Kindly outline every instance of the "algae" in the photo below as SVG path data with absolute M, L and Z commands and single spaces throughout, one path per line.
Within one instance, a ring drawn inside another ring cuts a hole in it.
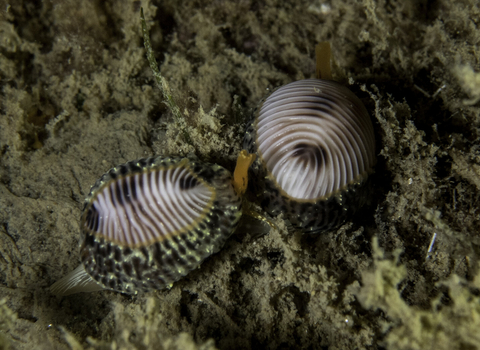
M 480 6 L 476 0 L 445 1 L 324 0 L 298 1 L 88 1 L 0 2 L 0 316 L 0 345 L 15 349 L 302 348 L 355 349 L 480 348 L 478 334 L 480 275 L 478 266 L 480 221 L 479 64 L 478 59 Z M 233 171 L 235 159 L 242 146 L 243 130 L 254 108 L 271 89 L 297 79 L 315 77 L 315 44 L 330 40 L 334 62 L 332 77 L 350 87 L 365 103 L 373 118 L 377 139 L 378 160 L 370 204 L 338 230 L 319 236 L 300 235 L 287 226 L 280 215 L 270 232 L 243 224 L 220 252 L 170 289 L 133 297 L 111 292 L 81 294 L 58 298 L 49 294 L 47 287 L 78 265 L 79 219 L 85 197 L 94 181 L 111 167 L 127 161 L 156 154 L 196 154 L 200 159 L 217 162 Z M 183 117 L 175 118 L 156 85 L 144 50 L 140 14 L 143 6 L 155 58 Z M 191 144 L 181 136 L 187 130 Z

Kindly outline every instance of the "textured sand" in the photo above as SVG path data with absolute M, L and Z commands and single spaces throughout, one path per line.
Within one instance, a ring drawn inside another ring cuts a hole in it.
M 199 1 L 22 1 L 0 3 L 0 348 L 20 349 L 232 349 L 236 348 L 409 349 L 480 349 L 479 268 L 480 128 L 479 5 L 477 1 L 274 1 Z M 192 154 L 232 169 L 241 145 L 243 128 L 253 109 L 269 90 L 291 81 L 315 76 L 314 48 L 318 41 L 331 41 L 335 61 L 334 78 L 350 87 L 363 101 L 372 115 L 377 139 L 378 160 L 371 203 L 337 231 L 319 236 L 305 236 L 288 230 L 281 217 L 275 220 L 279 228 L 263 236 L 255 222 L 243 227 L 230 238 L 223 250 L 170 289 L 133 297 L 111 292 L 84 293 L 61 298 L 49 294 L 48 287 L 79 264 L 78 243 L 82 202 L 95 180 L 111 167 L 129 160 L 157 154 L 183 155 Z M 157 60 L 185 119 L 174 120 L 153 80 L 141 39 L 140 7 L 144 8 Z M 437 236 L 431 252 L 427 252 L 433 233 Z M 186 143 L 181 130 L 189 132 L 191 143 Z

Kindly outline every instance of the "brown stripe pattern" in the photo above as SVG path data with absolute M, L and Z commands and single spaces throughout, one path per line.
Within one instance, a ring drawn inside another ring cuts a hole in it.
M 281 87 L 266 99 L 259 110 L 256 125 L 258 153 L 265 163 L 267 169 L 284 193 L 291 198 L 306 200 L 313 200 L 330 194 L 353 182 L 360 176 L 372 168 L 375 162 L 375 150 L 373 130 L 369 115 L 362 103 L 350 90 L 331 80 L 308 79 L 294 82 Z
M 120 177 L 107 183 L 99 189 L 87 212 L 84 225 L 86 229 L 92 231 L 97 235 L 123 246 L 140 246 L 147 245 L 186 231 L 199 222 L 209 209 L 215 197 L 215 193 L 212 188 L 196 178 L 192 171 L 186 167 L 176 166 L 178 167 L 159 168 Z

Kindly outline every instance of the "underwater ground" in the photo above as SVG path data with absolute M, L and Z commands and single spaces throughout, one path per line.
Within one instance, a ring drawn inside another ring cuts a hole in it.
M 474 0 L 390 1 L 357 0 L 339 1 L 227 0 L 221 1 L 3 1 L 0 10 L 0 349 L 359 349 L 480 349 L 480 63 L 480 3 Z M 315 44 L 330 40 L 334 59 L 333 75 L 358 95 L 370 111 L 376 133 L 378 158 L 370 203 L 336 231 L 321 235 L 302 235 L 287 227 L 281 216 L 275 219 L 278 229 L 267 232 L 255 222 L 243 225 L 227 242 L 223 250 L 207 259 L 200 268 L 166 290 L 133 296 L 107 291 L 59 297 L 49 294 L 49 286 L 79 265 L 79 221 L 84 199 L 93 183 L 108 169 L 123 162 L 152 155 L 197 155 L 200 159 L 218 163 L 232 170 L 241 147 L 246 120 L 269 89 L 315 75 Z M 139 8 L 143 7 L 157 60 L 184 118 L 175 119 L 156 85 L 143 48 Z

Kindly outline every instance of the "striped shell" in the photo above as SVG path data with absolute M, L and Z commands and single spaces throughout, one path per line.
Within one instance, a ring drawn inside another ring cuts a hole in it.
M 110 289 L 127 293 L 165 288 L 200 265 L 205 258 L 219 250 L 236 227 L 241 215 L 241 199 L 233 190 L 231 174 L 222 167 L 184 158 L 172 158 L 156 157 L 129 162 L 112 169 L 100 178 L 92 188 L 86 200 L 81 222 L 83 241 L 81 245 L 81 257 L 86 273 L 105 289 Z
M 247 130 L 244 142 L 244 148 L 257 155 L 257 160 L 252 164 L 250 178 L 256 187 L 255 191 L 261 198 L 263 208 L 273 215 L 284 213 L 293 225 L 307 232 L 320 232 L 330 230 L 344 222 L 347 216 L 364 204 L 368 189 L 364 184 L 375 163 L 375 143 L 372 122 L 362 102 L 347 88 L 331 80 L 308 79 L 294 82 L 281 87 L 264 100 L 256 111 L 254 117 Z

